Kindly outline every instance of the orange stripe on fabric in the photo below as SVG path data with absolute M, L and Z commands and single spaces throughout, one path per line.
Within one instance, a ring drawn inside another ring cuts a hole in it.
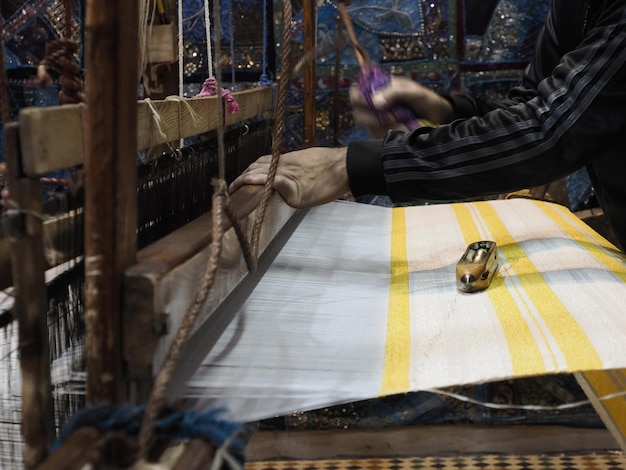
M 514 270 L 517 277 L 522 278 L 522 283 L 524 290 L 532 302 L 555 339 L 565 359 L 568 370 L 595 369 L 601 369 L 603 364 L 597 352 L 584 331 L 552 290 L 542 275 L 523 250 L 516 242 L 492 206 L 486 202 L 477 202 L 476 206 L 493 234 L 498 234 L 497 243 Z
M 391 259 L 391 272 L 384 362 L 380 396 L 407 392 L 409 388 L 410 346 L 411 342 L 410 335 L 409 271 L 407 256 L 405 208 L 392 208 Z
M 504 279 L 501 275 L 496 275 L 493 279 L 491 286 L 486 291 L 497 315 L 503 330 L 508 346 L 513 368 L 515 375 L 527 375 L 545 372 L 546 368 L 538 346 L 534 337 L 511 293 L 505 284 Z M 466 204 L 453 204 L 452 207 L 459 223 L 467 245 L 473 242 L 483 239 L 484 235 L 480 234 Z M 495 241 L 499 244 L 498 237 L 494 234 Z

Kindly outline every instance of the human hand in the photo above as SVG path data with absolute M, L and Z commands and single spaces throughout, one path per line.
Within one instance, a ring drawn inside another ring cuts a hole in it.
M 283 154 L 280 157 L 273 187 L 290 206 L 299 208 L 316 206 L 330 202 L 344 195 L 350 191 L 346 166 L 346 148 L 313 147 Z M 232 193 L 245 184 L 257 185 L 264 185 L 268 177 L 271 158 L 270 154 L 260 158 L 249 166 L 244 172 L 231 183 L 228 191 Z
M 453 106 L 442 96 L 410 79 L 400 76 L 391 76 L 391 82 L 388 86 L 377 91 L 372 96 L 372 103 L 378 111 L 387 111 L 396 106 L 401 105 L 409 107 L 418 119 L 424 119 L 434 124 L 444 124 L 453 118 Z M 353 109 L 353 117 L 356 125 L 367 130 L 373 138 L 384 138 L 388 130 L 393 129 L 408 131 L 407 127 L 398 121 L 392 113 L 376 113 L 371 110 L 364 97 L 357 87 L 351 87 L 349 96 L 351 105 Z

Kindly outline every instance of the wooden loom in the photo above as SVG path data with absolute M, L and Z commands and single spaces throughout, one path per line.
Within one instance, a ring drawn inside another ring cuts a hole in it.
M 24 414 L 23 433 L 26 442 L 25 463 L 29 469 L 41 462 L 54 435 L 51 406 L 49 365 L 46 357 L 47 343 L 45 273 L 48 267 L 42 250 L 44 233 L 54 236 L 59 220 L 45 221 L 32 214 L 42 214 L 40 177 L 50 171 L 84 165 L 87 176 L 86 208 L 68 216 L 78 219 L 86 218 L 85 248 L 87 291 L 86 323 L 91 339 L 87 352 L 87 396 L 89 401 L 120 403 L 132 399 L 143 403 L 152 384 L 155 349 L 166 347 L 174 331 L 159 304 L 162 287 L 175 270 L 184 270 L 187 263 L 194 263 L 206 253 L 210 238 L 210 214 L 201 217 L 179 231 L 138 252 L 135 247 L 136 213 L 136 151 L 217 129 L 219 119 L 217 98 L 202 98 L 179 101 L 168 100 L 136 103 L 136 42 L 137 4 L 120 1 L 93 5 L 88 9 L 87 22 L 91 27 L 87 47 L 88 81 L 95 85 L 86 105 L 22 110 L 18 122 L 6 127 L 11 195 L 20 211 L 12 219 L 15 224 L 11 244 L 4 243 L 2 247 L 11 250 L 13 284 L 18 292 L 14 310 L 20 321 L 20 340 L 22 345 L 33 342 L 40 346 L 21 351 L 24 385 L 22 397 Z M 264 114 L 269 118 L 273 105 L 273 91 L 268 87 L 235 93 L 241 109 L 236 116 L 226 116 L 225 126 Z M 267 210 L 268 228 L 261 236 L 261 251 L 295 211 L 274 198 Z M 233 213 L 239 219 L 251 219 L 260 198 L 260 188 L 246 188 L 232 197 Z M 219 289 L 207 303 L 206 318 L 245 275 L 245 269 L 226 274 Z M 307 141 L 312 140 L 312 115 L 308 112 Z M 311 65 L 307 70 L 306 83 L 313 82 Z M 11 285 L 11 275 L 1 280 L 4 286 Z M 312 105 L 314 96 L 310 93 L 306 102 Z M 82 253 L 65 253 L 71 258 Z M 306 1 L 309 11 L 314 3 Z M 156 124 L 155 111 L 161 121 Z
M 115 360 L 93 372 L 87 392 L 97 399 L 120 401 L 126 394 L 119 386 L 128 378 L 132 383 L 130 398 L 139 402 L 145 397 L 152 378 L 151 368 L 155 362 L 155 351 L 160 343 L 168 344 L 172 329 L 160 306 L 160 298 L 170 279 L 180 275 L 180 270 L 198 263 L 208 243 L 207 215 L 135 254 L 130 246 L 121 247 L 122 255 L 113 254 L 122 274 L 116 274 L 125 294 L 116 293 L 115 272 L 104 296 L 91 305 L 92 313 L 112 313 L 120 303 L 123 312 L 121 329 L 125 336 L 116 344 L 105 344 L 104 338 L 111 340 L 112 336 L 103 331 L 103 341 L 99 351 L 90 350 L 92 360 L 106 355 L 108 351 L 123 351 L 120 357 L 112 356 Z M 84 162 L 83 137 L 91 132 L 83 128 L 86 107 L 78 105 L 54 109 L 26 110 L 20 117 L 19 124 L 7 128 L 8 146 L 12 169 L 11 189 L 22 210 L 41 214 L 38 177 L 47 171 L 79 165 Z M 148 105 L 142 102 L 134 112 L 132 99 L 127 105 L 128 115 L 116 125 L 122 129 L 118 134 L 137 141 L 135 148 L 139 149 L 193 135 L 212 129 L 215 125 L 215 99 L 206 98 L 187 101 L 196 114 L 209 118 L 201 124 L 194 120 L 188 107 L 176 101 L 152 102 L 167 124 L 156 130 Z M 22 296 L 18 302 L 19 317 L 31 319 L 20 324 L 26 335 L 29 330 L 35 335 L 43 333 L 41 312 L 45 310 L 42 278 L 46 266 L 41 252 L 42 230 L 40 219 L 25 216 L 26 236 L 15 239 L 13 253 L 14 279 L 18 291 L 30 293 L 28 297 Z M 126 187 L 127 195 L 118 196 L 116 184 L 130 182 L 135 159 L 119 151 L 119 160 L 104 159 L 89 184 L 102 190 L 96 197 L 109 197 L 110 210 L 118 205 L 121 199 L 127 203 L 133 199 L 131 186 Z M 36 442 L 43 427 L 50 436 L 49 412 L 41 407 L 42 401 L 35 397 L 48 386 L 44 377 L 31 396 L 25 389 L 25 407 L 34 419 L 25 419 L 25 435 L 28 443 Z M 242 107 L 241 113 L 230 121 L 241 120 L 271 110 L 271 91 L 266 88 L 238 94 L 237 98 Z M 276 198 L 271 205 L 264 247 L 294 213 Z M 106 213 L 106 220 L 128 232 L 124 235 L 109 227 L 109 237 L 117 242 L 132 240 L 132 217 L 135 211 L 131 208 L 123 214 Z M 238 268 L 230 269 L 223 286 L 208 303 L 206 317 L 223 301 L 245 274 Z M 248 216 L 253 212 L 259 191 L 247 187 L 232 197 L 239 216 Z M 28 448 L 34 455 L 34 460 L 40 460 L 46 442 L 39 442 L 38 448 Z M 27 361 L 34 361 L 33 368 L 43 370 L 46 366 L 33 354 Z M 103 134 L 101 140 L 118 142 L 119 137 Z M 118 362 L 127 363 L 127 376 L 121 372 Z M 138 132 L 135 137 L 132 131 L 135 112 Z M 113 179 L 102 178 L 102 174 L 109 171 L 114 175 Z M 101 215 L 94 212 L 95 223 L 103 221 Z M 59 139 L 59 135 L 73 135 L 73 139 Z M 231 267 L 240 264 L 241 260 L 231 260 Z M 113 184 L 109 188 L 96 177 Z
M 176 323 L 175 319 L 168 318 L 160 306 L 160 298 L 171 277 L 181 276 L 186 269 L 197 269 L 198 263 L 204 259 L 210 239 L 210 214 L 206 214 L 179 230 L 139 251 L 136 262 L 127 269 L 123 279 L 124 299 L 122 312 L 123 358 L 127 368 L 127 375 L 120 382 L 129 381 L 132 402 L 145 401 L 152 380 L 155 351 L 160 342 L 162 349 L 170 340 L 176 328 L 168 328 L 167 323 Z M 18 174 L 14 169 L 22 168 L 22 173 L 11 181 L 12 195 L 23 210 L 40 213 L 41 207 L 37 181 L 40 175 L 53 170 L 81 165 L 85 159 L 81 144 L 84 131 L 85 105 L 71 105 L 55 108 L 25 109 L 20 116 L 19 124 L 8 126 L 10 164 L 13 176 Z M 138 102 L 138 149 L 199 134 L 214 129 L 217 98 L 192 98 L 184 105 L 176 101 L 156 101 L 151 103 L 166 123 L 158 131 L 153 123 L 152 112 L 146 102 Z M 40 296 L 45 265 L 42 250 L 34 248 L 42 245 L 42 223 L 33 217 L 26 226 L 30 236 L 14 241 L 14 279 L 18 292 L 30 292 L 29 298 L 37 299 L 36 304 L 18 304 L 18 308 L 33 319 L 32 328 L 39 329 L 43 319 L 40 312 L 45 310 Z M 266 87 L 235 93 L 240 106 L 239 114 L 228 118 L 229 124 L 272 111 L 272 90 Z M 244 277 L 247 270 L 239 264 L 244 260 L 238 257 L 224 260 L 226 266 L 221 277 L 220 287 L 208 300 L 204 321 Z M 262 235 L 262 250 L 295 212 L 275 197 L 267 210 L 268 228 Z M 258 203 L 261 188 L 246 188 L 232 196 L 233 208 L 238 219 L 251 218 Z M 32 262 L 25 262 L 26 252 L 38 258 Z M 196 121 L 192 113 L 208 117 L 200 123 Z M 132 154 L 125 157 L 134 165 L 136 157 Z M 59 139 L 58 135 L 68 135 L 76 138 Z M 27 187 L 31 190 L 26 195 L 20 190 Z M 40 295 L 32 296 L 36 286 Z M 50 415 L 41 410 L 40 416 Z

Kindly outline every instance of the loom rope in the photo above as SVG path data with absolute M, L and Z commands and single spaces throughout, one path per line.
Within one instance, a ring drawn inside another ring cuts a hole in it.
M 282 141 L 284 133 L 288 82 L 291 75 L 291 62 L 292 8 L 290 0 L 283 0 L 282 5 L 283 22 L 282 51 L 281 70 L 278 85 L 277 101 L 274 116 L 274 123 L 272 149 L 272 156 L 268 173 L 268 177 L 264 187 L 264 191 L 253 228 L 251 247 L 254 260 L 258 259 L 260 232 L 264 219 L 268 202 L 270 197 L 273 193 L 273 184 L 276 174 L 280 157 Z

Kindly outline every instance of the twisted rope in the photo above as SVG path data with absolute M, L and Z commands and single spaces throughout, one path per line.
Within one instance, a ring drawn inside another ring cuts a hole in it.
M 74 56 L 78 51 L 78 44 L 74 41 L 68 38 L 60 38 L 52 41 L 46 45 L 46 55 L 40 64 L 37 84 L 42 85 L 49 83 L 51 79 L 45 70 L 46 66 L 52 67 L 60 73 L 59 83 L 61 87 L 59 94 L 59 102 L 63 104 L 85 102 L 85 96 L 81 76 L 81 70 L 74 60 Z
M 272 151 L 272 156 L 262 199 L 258 210 L 253 229 L 251 247 L 253 258 L 258 260 L 260 233 L 269 199 L 273 192 L 273 184 L 277 170 L 280 156 L 285 124 L 284 120 L 286 111 L 287 93 L 288 82 L 291 75 L 291 62 L 292 8 L 290 0 L 283 0 L 282 4 L 283 24 L 283 31 L 282 42 L 283 48 L 280 75 L 277 94 L 277 101 L 274 113 L 274 121 Z
M 46 51 L 44 59 L 40 63 L 38 69 L 38 73 L 35 83 L 40 86 L 44 86 L 52 82 L 52 79 L 47 72 L 46 67 L 50 67 L 58 71 L 60 75 L 59 82 L 61 88 L 58 96 L 60 104 L 65 104 L 85 102 L 85 98 L 80 68 L 74 59 L 80 46 L 72 39 L 72 23 L 73 19 L 72 8 L 72 0 L 64 0 L 64 33 L 62 38 L 56 39 L 46 44 Z

